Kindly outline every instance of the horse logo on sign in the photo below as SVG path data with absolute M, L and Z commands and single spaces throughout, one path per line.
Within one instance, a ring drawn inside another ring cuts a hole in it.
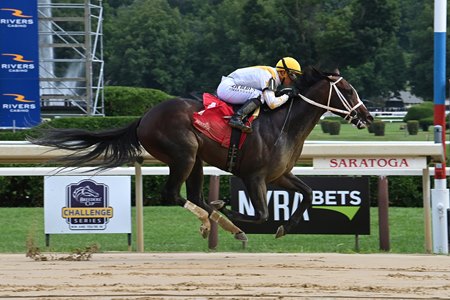
M 67 206 L 62 208 L 62 217 L 66 219 L 70 229 L 76 230 L 85 229 L 101 230 L 106 228 L 109 219 L 113 217 L 113 208 L 108 206 L 108 186 L 90 179 L 86 179 L 77 183 L 71 184 L 66 187 L 66 200 Z

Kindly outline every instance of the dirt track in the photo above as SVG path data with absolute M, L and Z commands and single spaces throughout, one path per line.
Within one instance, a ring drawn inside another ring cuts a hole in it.
M 296 299 L 300 298 L 327 299 L 356 299 L 360 298 L 373 299 L 427 299 L 431 298 L 450 299 L 450 256 L 375 254 L 364 255 L 356 254 L 252 254 L 222 253 L 107 253 L 105 254 L 94 254 L 91 260 L 78 262 L 56 261 L 37 262 L 27 258 L 22 254 L 0 254 L 0 299 L 252 299 Z

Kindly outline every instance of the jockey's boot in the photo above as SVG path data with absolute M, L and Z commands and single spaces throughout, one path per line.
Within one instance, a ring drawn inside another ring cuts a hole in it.
M 262 104 L 260 99 L 258 98 L 253 98 L 248 100 L 238 109 L 231 118 L 229 122 L 229 125 L 234 128 L 240 129 L 243 132 L 247 133 L 251 133 L 252 132 L 252 128 L 251 127 L 244 124 L 243 120 L 245 117 L 251 113 L 256 109 Z

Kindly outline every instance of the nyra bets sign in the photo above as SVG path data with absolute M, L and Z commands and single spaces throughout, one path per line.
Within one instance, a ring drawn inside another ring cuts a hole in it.
M 293 233 L 326 234 L 370 234 L 370 215 L 369 184 L 368 177 L 324 177 L 302 177 L 301 179 L 313 189 L 312 198 L 312 207 L 305 212 L 298 226 L 294 228 Z M 277 227 L 286 223 L 306 196 L 298 192 L 287 191 L 275 186 L 269 186 L 267 192 L 267 199 L 269 211 L 269 220 L 261 224 L 255 224 L 240 222 L 235 222 L 242 230 L 248 233 L 276 233 Z M 246 215 L 255 216 L 255 211 L 248 195 L 240 179 L 233 177 L 231 183 L 231 203 L 232 209 Z
M 130 176 L 50 176 L 45 178 L 44 189 L 45 234 L 71 233 L 131 233 Z

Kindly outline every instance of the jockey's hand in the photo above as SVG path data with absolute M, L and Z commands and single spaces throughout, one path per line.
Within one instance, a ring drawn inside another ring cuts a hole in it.
M 288 88 L 284 88 L 276 92 L 276 96 L 278 97 L 282 95 L 288 95 L 289 97 L 290 98 L 298 95 L 298 92 L 296 88 L 294 87 L 290 87 Z

